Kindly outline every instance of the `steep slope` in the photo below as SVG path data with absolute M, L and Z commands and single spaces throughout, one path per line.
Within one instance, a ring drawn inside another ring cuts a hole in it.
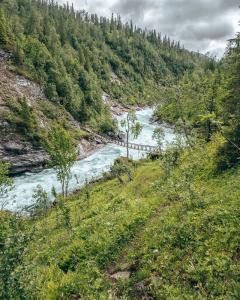
M 186 50 L 179 43 L 159 34 L 154 31 L 144 31 L 129 24 L 122 24 L 120 16 L 107 19 L 81 11 L 74 11 L 73 7 L 61 6 L 53 2 L 18 0 L 2 0 L 0 4 L 0 55 L 1 59 L 0 72 L 0 104 L 1 122 L 0 149 L 2 156 L 13 164 L 12 172 L 28 171 L 33 167 L 42 167 L 47 156 L 43 151 L 38 149 L 41 145 L 42 133 L 54 120 L 65 124 L 69 129 L 77 127 L 81 124 L 87 125 L 98 131 L 106 132 L 116 130 L 112 117 L 111 111 L 121 112 L 122 106 L 143 105 L 161 101 L 164 96 L 161 92 L 161 88 L 174 82 L 186 71 L 191 72 L 196 69 L 202 69 L 208 58 Z
M 49 101 L 44 94 L 40 85 L 35 82 L 15 73 L 10 70 L 9 61 L 11 57 L 11 53 L 4 51 L 0 49 L 0 141 L 0 155 L 1 159 L 10 163 L 11 167 L 10 173 L 14 174 L 41 169 L 45 164 L 48 158 L 46 153 L 41 146 L 41 133 L 47 130 L 55 120 L 64 123 L 66 128 L 72 132 L 79 146 L 79 155 L 82 157 L 93 148 L 97 148 L 94 141 L 87 141 L 88 135 L 81 130 L 79 124 L 64 108 L 57 104 Z
M 9 290 L 15 298 L 20 294 L 28 299 L 83 299 L 239 299 L 239 241 L 239 170 L 233 170 L 224 174 L 216 175 L 215 155 L 219 146 L 223 141 L 217 138 L 208 145 L 185 151 L 179 156 L 178 162 L 169 174 L 169 164 L 161 162 L 140 162 L 133 166 L 133 180 L 129 182 L 124 176 L 124 186 L 116 179 L 106 179 L 88 186 L 65 201 L 65 209 L 57 207 L 48 212 L 47 216 L 29 222 L 21 232 L 21 237 L 29 240 L 28 246 L 24 245 L 24 255 L 16 263 L 15 271 L 7 279 Z M 18 240 L 12 251 L 22 248 L 22 240 Z M 176 158 L 175 150 L 172 157 Z M 9 259 L 13 256 L 9 252 Z
M 148 32 L 134 27 L 130 24 L 122 24 L 120 17 L 114 18 L 110 20 L 80 11 L 75 11 L 67 6 L 62 7 L 53 2 L 49 3 L 42 1 L 3 0 L 0 5 L 1 41 L 3 47 L 12 49 L 13 53 L 12 63 L 15 70 L 39 82 L 43 88 L 46 96 L 55 103 L 60 104 L 77 120 L 81 122 L 89 122 L 91 126 L 99 128 L 110 120 L 109 112 L 102 100 L 103 91 L 114 101 L 127 104 L 142 103 L 142 104 L 161 100 L 160 87 L 163 83 L 174 81 L 187 70 L 192 70 L 203 65 L 207 58 L 186 50 L 178 42 L 172 41 L 166 37 L 162 37 L 154 31 Z

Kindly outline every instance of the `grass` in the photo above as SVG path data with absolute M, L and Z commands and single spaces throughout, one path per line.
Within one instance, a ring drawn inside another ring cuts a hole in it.
M 87 188 L 90 197 L 86 197 L 87 193 L 85 189 L 69 198 L 66 204 L 70 210 L 71 228 L 63 227 L 63 217 L 57 209 L 53 209 L 45 219 L 37 222 L 35 239 L 30 245 L 25 263 L 27 270 L 24 276 L 29 289 L 37 290 L 36 297 L 56 299 L 63 293 L 65 297 L 75 294 L 90 297 L 95 297 L 106 290 L 107 283 L 104 277 L 104 273 L 107 266 L 117 259 L 120 252 L 134 237 L 137 232 L 141 228 L 163 200 L 153 193 L 150 186 L 146 185 L 146 180 L 152 181 L 158 175 L 158 166 L 154 163 L 144 163 L 135 170 L 135 180 L 123 186 L 115 179 L 96 183 Z M 29 284 L 31 278 L 36 278 L 31 288 Z M 147 166 L 148 173 L 144 174 Z
M 125 295 L 132 299 L 136 299 L 147 294 L 155 299 L 238 299 L 240 295 L 240 275 L 239 250 L 240 240 L 239 236 L 240 228 L 239 219 L 240 215 L 239 200 L 239 173 L 236 181 L 236 174 L 229 174 L 214 180 L 209 184 L 205 184 L 203 193 L 200 198 L 194 201 L 188 200 L 168 206 L 147 222 L 144 229 L 140 232 L 136 243 L 131 247 L 125 249 L 124 262 L 130 269 L 134 269 L 130 280 L 123 285 L 117 286 L 118 295 Z
M 65 203 L 69 211 L 71 227 L 64 226 L 64 216 L 57 207 L 51 210 L 43 220 L 31 221 L 35 228 L 34 237 L 25 253 L 24 262 L 18 270 L 21 284 L 29 299 L 118 299 L 240 299 L 240 223 L 239 186 L 240 170 L 236 169 L 223 174 L 216 174 L 214 157 L 218 146 L 221 141 L 217 139 L 208 145 L 182 154 L 179 164 L 172 171 L 168 178 L 164 177 L 164 165 L 160 165 L 159 161 L 138 163 L 134 170 L 134 179 L 123 186 L 115 179 L 106 180 L 90 185 L 70 197 Z M 130 272 L 129 279 L 114 281 L 110 278 L 111 274 L 121 270 Z

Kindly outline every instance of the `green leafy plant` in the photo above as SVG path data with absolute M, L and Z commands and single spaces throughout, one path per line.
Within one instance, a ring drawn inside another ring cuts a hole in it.
M 42 217 L 46 215 L 48 211 L 51 207 L 51 202 L 46 191 L 43 189 L 41 185 L 38 185 L 34 191 L 34 193 L 32 197 L 33 199 L 34 204 L 29 207 L 26 208 L 26 210 L 30 213 L 31 217 Z
M 72 138 L 70 135 L 61 125 L 56 124 L 49 130 L 45 144 L 45 146 L 49 154 L 51 163 L 57 172 L 57 177 L 61 184 L 62 194 L 65 198 L 68 194 L 68 187 L 71 176 L 71 169 L 73 165 L 77 158 L 77 152 Z
M 17 132 L 26 137 L 26 138 L 34 143 L 39 144 L 40 138 L 40 132 L 39 134 L 37 119 L 33 109 L 27 101 L 25 97 L 21 99 L 15 100 L 9 99 L 6 101 L 7 105 L 11 110 L 11 115 L 10 113 L 9 120 L 10 124 L 16 128 Z
M 111 169 L 110 170 L 112 175 L 118 179 L 121 184 L 123 184 L 125 183 L 123 177 L 123 175 L 127 175 L 128 179 L 128 181 L 132 181 L 133 179 L 133 173 L 131 169 L 129 164 L 122 159 L 117 159 L 111 167 Z
M 137 121 L 136 112 L 133 110 L 132 110 L 128 112 L 126 118 L 121 121 L 121 126 L 122 126 L 126 133 L 127 152 L 127 157 L 129 160 L 129 140 L 131 136 L 131 135 L 135 138 L 137 138 L 140 134 L 142 130 L 142 125 L 138 122 Z
M 12 189 L 13 185 L 13 179 L 9 177 L 9 164 L 5 162 L 1 162 L 0 160 L 0 211 L 4 209 L 9 202 L 8 195 L 9 191 Z

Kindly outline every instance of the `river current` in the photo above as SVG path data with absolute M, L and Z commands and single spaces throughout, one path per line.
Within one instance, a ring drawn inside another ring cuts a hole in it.
M 69 190 L 73 191 L 84 185 L 86 181 L 90 181 L 99 177 L 105 172 L 109 170 L 115 159 L 120 156 L 126 156 L 126 149 L 117 145 L 109 144 L 98 150 L 92 155 L 75 163 L 72 169 L 72 177 L 69 184 Z M 58 193 L 61 191 L 61 187 L 57 179 L 55 169 L 47 169 L 37 173 L 28 173 L 14 178 L 14 187 L 9 196 L 10 201 L 6 208 L 10 210 L 18 210 L 33 203 L 33 199 L 32 196 L 37 186 L 40 185 L 51 195 L 53 185 Z M 153 132 L 157 125 L 151 123 L 151 118 L 153 113 L 153 109 L 147 108 L 137 112 L 138 121 L 142 124 L 143 130 L 137 139 L 131 139 L 131 142 L 148 145 L 156 145 L 156 142 L 152 139 Z M 130 156 L 134 159 L 139 159 L 144 157 L 145 153 L 137 150 L 130 150 Z M 164 129 L 165 133 L 165 143 L 173 141 L 174 135 L 170 129 Z M 125 117 L 124 113 L 122 116 L 117 118 L 119 121 Z

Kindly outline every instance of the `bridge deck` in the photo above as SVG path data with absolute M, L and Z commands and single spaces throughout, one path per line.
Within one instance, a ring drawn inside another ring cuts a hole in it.
M 159 150 L 160 149 L 156 146 L 146 145 L 133 143 L 129 142 L 128 145 L 129 148 L 131 149 L 144 151 L 149 152 L 155 152 Z M 121 146 L 123 147 L 127 147 L 127 143 L 123 141 L 120 141 L 111 139 L 110 142 Z
M 98 138 L 102 140 L 106 143 L 110 143 L 118 145 L 123 147 L 127 147 L 127 142 L 123 141 L 122 141 L 108 137 L 98 134 L 94 132 L 87 128 L 83 128 L 87 131 Z M 160 149 L 156 146 L 146 145 L 133 143 L 129 142 L 128 145 L 129 148 L 131 149 L 144 151 L 148 152 L 152 152 L 152 153 L 160 151 L 158 150 Z

